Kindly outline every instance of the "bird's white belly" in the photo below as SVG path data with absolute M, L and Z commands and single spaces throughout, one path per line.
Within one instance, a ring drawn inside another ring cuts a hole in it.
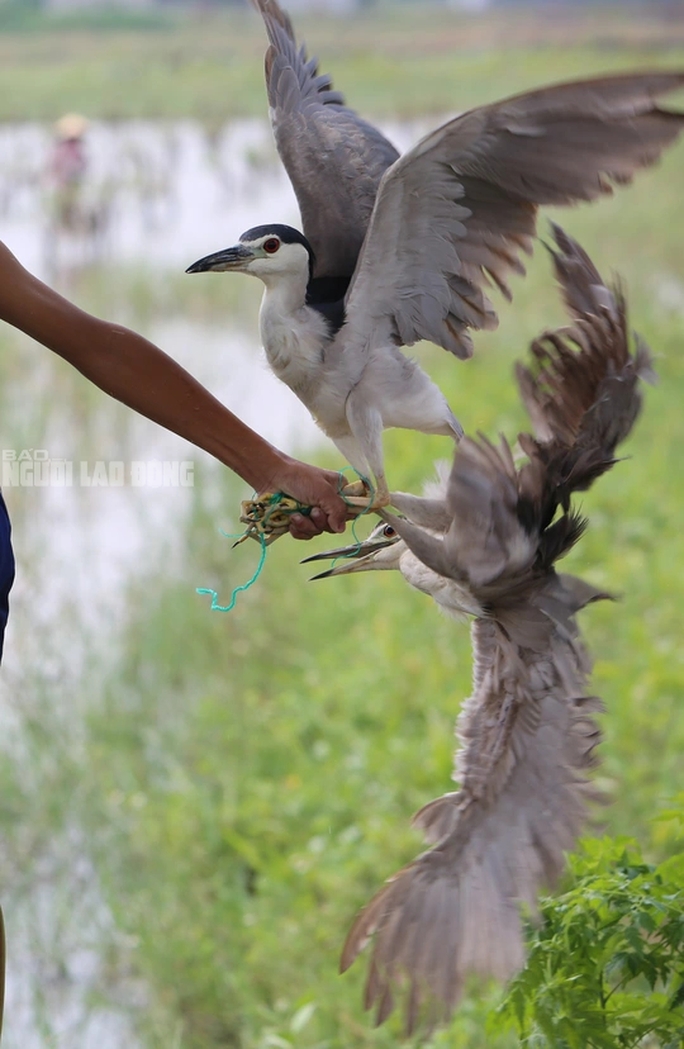
M 277 327 L 262 324 L 261 329 L 263 345 L 269 365 L 277 377 L 287 385 L 306 403 L 308 391 L 315 388 L 320 379 L 323 364 L 320 340 L 309 334 L 281 325 Z
M 306 406 L 325 433 L 332 438 L 349 435 L 350 431 L 345 412 L 345 404 L 349 389 L 349 381 L 340 368 L 325 359 L 325 351 L 329 343 L 328 329 L 325 320 L 313 310 L 305 308 L 284 323 L 282 319 L 270 316 L 269 311 L 262 309 L 260 320 L 262 340 L 268 362 L 274 374 L 290 388 Z
M 430 433 L 455 435 L 458 426 L 441 392 L 416 363 L 408 359 L 394 346 L 375 348 L 350 346 L 336 339 L 331 341 L 327 322 L 318 312 L 307 306 L 285 308 L 277 294 L 269 290 L 262 301 L 260 324 L 264 347 L 271 369 L 304 403 L 324 433 L 334 441 L 345 456 L 361 473 L 376 472 L 383 452 L 373 443 L 375 467 L 368 458 L 371 441 L 375 441 L 378 428 L 399 427 Z M 363 439 L 363 427 L 373 438 Z M 354 401 L 352 414 L 349 406 L 353 396 Z
M 326 369 L 321 375 L 319 384 L 313 393 L 310 411 L 323 431 L 333 440 L 350 436 L 351 432 L 346 413 L 346 403 L 349 392 L 349 385 L 344 381 L 337 383 L 335 378 L 344 378 Z
M 450 412 L 441 392 L 417 365 L 392 346 L 369 352 L 366 359 L 359 360 L 357 355 L 333 349 L 321 370 L 315 393 L 315 405 L 310 408 L 326 433 L 333 439 L 349 436 L 351 431 L 347 416 L 347 400 L 351 394 L 362 399 L 380 415 L 383 428 L 398 427 L 444 433 Z

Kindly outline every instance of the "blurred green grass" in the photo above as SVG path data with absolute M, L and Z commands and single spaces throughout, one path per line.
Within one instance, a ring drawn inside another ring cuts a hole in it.
M 126 965 L 152 989 L 135 1018 L 147 1046 L 336 1049 L 398 1046 L 399 1019 L 376 1031 L 360 1006 L 364 960 L 342 979 L 335 972 L 340 948 L 352 917 L 384 880 L 422 847 L 408 820 L 425 801 L 450 788 L 453 723 L 471 677 L 468 631 L 440 617 L 429 601 L 386 574 L 308 584 L 298 558 L 335 542 L 330 536 L 306 547 L 284 538 L 270 550 L 263 576 L 229 616 L 213 615 L 193 587 L 213 585 L 224 595 L 251 575 L 259 551 L 247 543 L 233 553 L 217 527 L 234 528 L 239 489 L 230 478 L 198 471 L 192 515 L 178 524 L 187 554 L 182 568 L 144 569 L 130 590 L 121 659 L 93 699 L 76 761 L 66 739 L 51 737 L 50 760 L 36 782 L 52 800 L 43 818 L 34 802 L 32 819 L 58 820 L 59 797 L 87 831 L 104 896 L 127 940 Z M 681 248 L 682 145 L 659 166 L 610 201 L 554 216 L 582 241 L 604 273 L 619 271 L 627 286 L 632 320 L 655 351 L 661 383 L 646 394 L 646 409 L 621 463 L 583 501 L 591 526 L 566 568 L 622 595 L 619 605 L 602 604 L 583 613 L 582 626 L 597 661 L 592 685 L 607 703 L 600 775 L 614 802 L 599 818 L 611 833 L 635 834 L 653 858 L 678 848 L 671 825 L 651 821 L 682 786 L 684 651 L 682 646 L 684 370 L 684 267 Z M 209 121 L 265 110 L 261 73 L 262 35 L 256 20 L 235 15 L 224 36 L 201 25 L 137 40 L 115 35 L 99 41 L 82 34 L 16 39 L 0 38 L 0 118 L 49 118 L 72 107 L 98 117 L 195 115 Z M 444 30 L 408 13 L 379 33 L 381 23 L 353 24 L 328 38 L 330 23 L 301 26 L 355 106 L 368 113 L 414 115 L 466 106 L 552 79 L 633 65 L 682 63 L 684 50 L 666 51 L 636 34 L 611 51 L 589 43 L 527 42 L 511 25 L 512 52 L 496 45 L 506 25 L 477 48 L 476 24 L 443 11 Z M 469 431 L 514 435 L 525 423 L 512 380 L 512 367 L 533 336 L 562 317 L 544 251 L 538 252 L 512 306 L 502 306 L 500 331 L 478 337 L 476 356 L 464 365 L 424 346 L 417 350 Z M 130 275 L 120 285 L 92 282 L 86 293 L 95 311 L 118 300 L 141 329 L 160 311 L 200 310 L 215 319 L 227 305 L 207 289 Z M 490 1019 L 497 990 L 474 989 L 448 1031 L 412 1044 L 494 1049 L 516 1043 Z M 392 432 L 386 442 L 392 486 L 417 490 L 448 447 L 440 440 Z M 45 747 L 45 728 L 37 718 L 36 747 Z M 337 466 L 333 450 L 321 458 Z
M 297 18 L 297 32 L 346 94 L 348 103 L 380 116 L 416 117 L 433 112 L 458 111 L 549 80 L 630 67 L 682 67 L 684 58 L 684 20 L 659 8 L 627 14 L 622 4 L 583 12 L 574 18 L 559 6 L 498 11 L 495 20 L 427 3 L 380 7 L 362 17 L 342 19 L 323 15 Z M 0 120 L 53 120 L 69 109 L 102 119 L 195 117 L 211 126 L 233 117 L 266 113 L 262 79 L 265 32 L 255 12 L 247 9 L 217 13 L 204 9 L 193 17 L 165 14 L 168 21 L 158 28 L 124 29 L 103 21 L 101 32 L 88 27 L 87 12 L 58 26 L 38 22 L 29 33 L 3 31 L 0 19 Z

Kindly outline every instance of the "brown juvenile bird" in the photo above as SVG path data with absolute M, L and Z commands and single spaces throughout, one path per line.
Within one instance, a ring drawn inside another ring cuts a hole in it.
M 517 466 L 504 438 L 497 447 L 482 437 L 460 441 L 443 500 L 396 496 L 396 502 L 413 520 L 388 515 L 365 544 L 329 554 L 351 558 L 323 575 L 335 575 L 382 568 L 398 568 L 410 584 L 431 595 L 449 614 L 473 614 L 474 688 L 456 723 L 460 745 L 454 775 L 461 788 L 426 805 L 413 820 L 433 846 L 392 878 L 357 917 L 341 955 L 344 971 L 374 936 L 365 1000 L 367 1008 L 376 1004 L 378 1024 L 391 1012 L 397 990 L 406 988 L 406 1026 L 412 1032 L 423 1010 L 433 1022 L 448 1015 L 459 1001 L 468 975 L 508 979 L 525 964 L 520 905 L 534 911 L 540 888 L 554 885 L 585 821 L 587 803 L 597 796 L 588 775 L 600 735 L 593 716 L 602 704 L 586 692 L 590 663 L 579 633 L 575 614 L 589 603 L 609 596 L 579 579 L 556 573 L 555 564 L 580 538 L 587 522 L 570 506 L 573 492 L 584 490 L 615 463 L 615 448 L 629 434 L 641 406 L 640 379 L 652 376 L 650 353 L 637 338 L 635 353 L 630 354 L 625 301 L 619 288 L 609 290 L 580 246 L 555 226 L 555 269 L 572 319 L 570 327 L 547 333 L 532 345 L 533 367 L 517 369 L 520 391 L 536 432 L 518 438 L 528 459 Z
M 238 244 L 199 259 L 188 272 L 222 271 L 243 272 L 260 278 L 266 286 L 260 316 L 261 336 L 271 369 L 290 387 L 356 470 L 376 483 L 376 506 L 390 501 L 382 448 L 382 429 L 398 427 L 459 438 L 462 430 L 437 386 L 399 348 L 426 339 L 465 359 L 473 353 L 470 330 L 493 329 L 499 320 L 485 289 L 493 284 L 510 299 L 509 274 L 525 272 L 519 256 L 531 251 L 539 206 L 590 201 L 629 181 L 638 169 L 653 163 L 684 127 L 684 113 L 659 109 L 658 98 L 684 85 L 684 73 L 657 72 L 609 76 L 547 87 L 465 112 L 431 132 L 402 157 L 377 129 L 356 115 L 296 41 L 290 20 L 275 0 L 253 0 L 264 20 L 270 43 L 266 56 L 267 91 L 276 143 L 300 204 L 303 233 L 279 223 L 262 224 L 243 233 Z

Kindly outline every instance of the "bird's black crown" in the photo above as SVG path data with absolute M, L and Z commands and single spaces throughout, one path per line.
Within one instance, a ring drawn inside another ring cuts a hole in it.
M 239 238 L 240 242 L 248 242 L 256 240 L 269 235 L 277 236 L 283 243 L 298 243 L 305 247 L 309 255 L 312 265 L 315 261 L 315 256 L 312 248 L 307 238 L 299 231 L 294 228 L 284 224 L 274 224 L 270 225 L 261 225 L 250 229 L 241 234 Z

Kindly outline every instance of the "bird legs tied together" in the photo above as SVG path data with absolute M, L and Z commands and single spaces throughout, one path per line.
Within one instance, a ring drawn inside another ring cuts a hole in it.
M 391 504 L 391 496 L 384 476 L 382 482 L 375 488 L 365 477 L 344 487 L 341 496 L 350 508 L 358 510 L 358 515 L 369 513 L 377 513 Z
M 267 546 L 289 531 L 290 519 L 294 513 L 309 515 L 312 508 L 285 494 L 268 492 L 261 495 L 254 499 L 242 501 L 239 521 L 247 526 L 243 535 L 238 538 L 234 547 L 251 538 Z M 389 491 L 385 502 L 378 503 L 378 493 L 365 480 L 361 479 L 346 485 L 340 492 L 342 498 L 357 516 L 374 511 L 389 503 Z

